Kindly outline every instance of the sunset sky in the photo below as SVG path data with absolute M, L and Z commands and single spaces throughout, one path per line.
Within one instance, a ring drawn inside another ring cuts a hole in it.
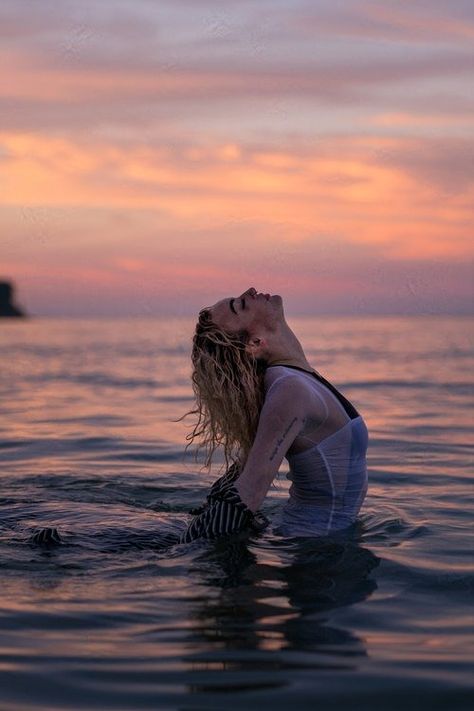
M 474 172 L 474 3 L 470 0 L 80 0 L 3 0 L 0 6 L 0 277 L 15 280 L 19 303 L 37 315 L 119 315 L 189 314 L 223 296 L 234 295 L 248 287 L 282 294 L 291 314 L 348 313 L 468 313 L 472 308 Z

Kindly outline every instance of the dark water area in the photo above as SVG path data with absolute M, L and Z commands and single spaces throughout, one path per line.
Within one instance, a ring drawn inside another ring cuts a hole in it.
M 289 319 L 313 365 L 355 403 L 369 426 L 369 492 L 354 532 L 337 538 L 282 539 L 269 529 L 255 535 L 162 548 L 160 532 L 181 530 L 219 472 L 203 473 L 185 448 L 186 422 L 175 422 L 191 405 L 189 350 L 193 324 L 187 319 L 74 320 L 41 319 L 0 323 L 0 574 L 0 711 L 111 709 L 272 709 L 336 707 L 354 709 L 467 709 L 473 707 L 473 492 L 472 482 L 473 330 L 469 317 L 328 317 Z M 287 497 L 288 483 L 284 465 L 262 508 L 270 520 Z M 43 526 L 57 526 L 64 544 L 46 549 L 30 543 L 31 532 Z

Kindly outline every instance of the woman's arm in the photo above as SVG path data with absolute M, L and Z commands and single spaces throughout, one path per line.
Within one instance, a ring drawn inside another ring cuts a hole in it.
M 267 394 L 260 416 L 255 440 L 241 474 L 236 466 L 226 481 L 226 474 L 217 482 L 214 490 L 208 500 L 208 505 L 193 519 L 180 539 L 181 544 L 201 538 L 210 539 L 239 532 L 246 529 L 262 530 L 267 524 L 266 519 L 256 511 L 263 500 L 284 456 L 299 432 L 303 428 L 308 407 L 308 394 L 305 388 L 294 378 L 289 377 L 274 384 Z
M 234 486 L 244 504 L 254 513 L 263 501 L 285 455 L 296 437 L 303 430 L 309 407 L 309 394 L 304 385 L 297 379 L 289 376 L 273 383 L 268 392 L 260 416 L 256 437 L 242 472 Z

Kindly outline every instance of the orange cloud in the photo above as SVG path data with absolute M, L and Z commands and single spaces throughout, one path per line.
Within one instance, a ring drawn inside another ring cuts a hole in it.
M 185 13 L 171 2 L 165 20 L 153 2 L 106 12 L 100 3 L 90 3 L 80 20 L 68 5 L 57 11 L 7 0 L 0 9 L 6 40 L 0 51 L 0 77 L 3 132 L 0 137 L 0 221 L 3 268 L 30 284 L 56 290 L 66 301 L 71 287 L 78 293 L 98 289 L 114 310 L 116 295 L 125 292 L 127 305 L 137 293 L 148 303 L 156 295 L 165 300 L 178 283 L 181 294 L 206 293 L 267 281 L 276 289 L 322 297 L 349 290 L 356 295 L 383 297 L 387 279 L 386 264 L 395 266 L 402 285 L 392 274 L 393 298 L 397 304 L 407 270 L 419 264 L 464 267 L 472 251 L 473 186 L 470 130 L 473 108 L 469 92 L 473 58 L 465 48 L 474 35 L 473 11 L 465 2 L 446 11 L 446 3 L 378 3 L 371 0 L 346 0 L 343 13 L 334 3 L 272 5 L 270 25 L 258 3 L 241 3 L 230 13 L 213 3 L 189 3 Z M 448 289 L 464 296 L 468 282 L 453 277 Z
M 0 143 L 5 157 L 0 165 L 0 176 L 3 186 L 1 202 L 9 206 L 22 206 L 126 209 L 132 213 L 145 208 L 162 216 L 162 225 L 186 230 L 249 219 L 261 225 L 260 235 L 250 231 L 245 239 L 265 243 L 269 238 L 287 242 L 306 240 L 319 234 L 338 234 L 348 243 L 371 245 L 384 249 L 387 256 L 407 259 L 435 256 L 461 257 L 468 247 L 473 187 L 463 182 L 460 190 L 440 185 L 439 166 L 417 162 L 412 146 L 420 151 L 420 142 L 401 139 L 373 139 L 350 137 L 327 142 L 323 150 L 303 151 L 298 148 L 267 152 L 258 147 L 232 145 L 196 146 L 198 154 L 190 156 L 189 145 L 182 149 L 136 145 L 121 146 L 103 142 L 87 143 L 30 134 L 0 134 Z

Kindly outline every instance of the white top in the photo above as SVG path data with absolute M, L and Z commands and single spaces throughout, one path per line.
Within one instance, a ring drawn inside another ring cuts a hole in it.
M 364 421 L 350 402 L 329 383 L 319 376 L 288 366 L 272 366 L 272 381 L 268 389 L 265 402 L 284 384 L 287 395 L 302 393 L 302 384 L 309 398 L 306 408 L 309 414 L 286 454 L 290 469 L 288 476 L 292 483 L 289 492 L 290 497 L 279 517 L 276 527 L 278 533 L 292 536 L 325 535 L 346 528 L 355 521 L 367 490 L 367 476 L 366 455 L 368 443 L 368 432 Z M 287 409 L 291 411 L 290 401 Z

